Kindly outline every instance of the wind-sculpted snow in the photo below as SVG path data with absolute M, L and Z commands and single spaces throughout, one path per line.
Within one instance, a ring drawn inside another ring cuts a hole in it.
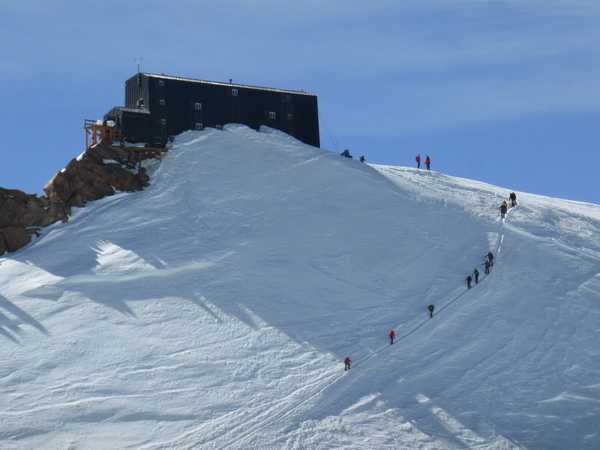
M 600 447 L 600 207 L 519 193 L 519 207 L 509 210 L 506 222 L 499 222 L 498 204 L 511 191 L 481 183 L 413 169 L 363 164 L 301 143 L 269 128 L 259 133 L 241 126 L 180 134 L 143 193 L 113 195 L 76 212 L 70 223 L 50 226 L 33 245 L 0 261 L 0 448 L 115 449 L 263 449 L 267 448 L 330 449 L 594 449 Z M 490 250 L 497 254 L 492 273 L 469 291 L 463 281 Z M 344 373 L 342 360 L 348 355 L 355 361 L 351 370 Z M 393 326 L 399 339 L 390 347 L 386 335 Z M 436 314 L 429 320 L 426 305 L 436 304 Z

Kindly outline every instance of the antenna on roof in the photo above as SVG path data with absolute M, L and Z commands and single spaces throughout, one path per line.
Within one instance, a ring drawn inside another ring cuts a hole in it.
M 141 56 L 137 56 L 139 57 L 134 58 L 134 60 L 137 64 L 137 73 L 140 73 L 141 71 L 142 63 L 144 58 Z

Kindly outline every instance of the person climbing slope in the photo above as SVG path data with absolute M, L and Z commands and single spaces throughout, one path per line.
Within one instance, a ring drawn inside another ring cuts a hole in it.
M 484 264 L 484 272 L 486 275 L 490 273 L 490 267 L 491 267 L 489 259 L 486 258 Z
M 511 203 L 511 207 L 513 207 L 517 206 L 517 199 L 516 194 L 515 192 L 511 192 L 509 196 L 510 201 Z
M 472 278 L 470 274 L 469 276 L 467 276 L 466 280 L 467 288 L 470 289 L 471 289 L 472 285 Z
M 501 205 L 500 207 L 501 219 L 505 219 L 506 214 L 508 209 L 508 205 L 506 201 L 504 200 Z
M 430 170 L 431 160 L 430 156 L 428 154 L 426 157 L 425 163 L 427 171 L 428 170 Z
M 415 160 L 416 160 L 417 165 L 417 169 L 420 169 L 421 165 L 421 157 L 419 153 L 416 156 Z
M 394 344 L 394 340 L 396 336 L 394 329 L 390 329 L 390 330 L 388 334 L 390 341 L 390 345 L 392 345 Z
M 473 276 L 476 284 L 478 284 L 479 280 L 479 274 L 480 274 L 477 268 L 475 268 L 473 272 Z
M 492 252 L 490 250 L 486 256 L 486 258 L 489 263 L 489 264 L 491 268 L 494 264 L 494 256 Z
M 347 371 L 351 369 L 351 365 L 352 361 L 351 361 L 350 357 L 346 357 L 344 361 L 345 367 L 345 369 L 343 370 Z
M 429 304 L 427 308 L 429 312 L 430 316 L 431 319 L 433 317 L 434 309 L 435 308 L 433 304 Z

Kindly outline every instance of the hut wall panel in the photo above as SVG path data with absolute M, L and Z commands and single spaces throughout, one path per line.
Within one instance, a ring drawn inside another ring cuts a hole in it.
M 150 112 L 147 135 L 152 135 L 154 140 L 161 139 L 165 142 L 168 135 L 174 135 L 193 128 L 198 121 L 206 127 L 213 127 L 231 123 L 241 123 L 256 129 L 263 125 L 282 130 L 311 145 L 319 146 L 318 104 L 316 96 L 252 88 L 238 85 L 224 85 L 157 77 L 150 75 L 142 74 L 140 80 L 136 74 L 126 82 L 126 107 L 135 108 L 138 98 L 143 98 L 145 106 Z M 195 111 L 194 103 L 202 103 L 202 111 Z M 232 89 L 237 89 L 237 96 L 233 95 Z M 275 112 L 275 118 L 270 116 L 269 112 Z

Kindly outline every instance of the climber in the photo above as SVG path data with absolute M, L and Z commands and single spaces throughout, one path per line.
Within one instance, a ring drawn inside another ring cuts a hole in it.
M 364 155 L 361 155 L 360 159 L 359 159 L 361 163 L 363 163 L 367 160 L 366 159 Z
M 391 329 L 388 334 L 388 335 L 390 339 L 390 345 L 393 345 L 395 337 L 396 337 L 396 333 L 395 333 L 394 329 Z
M 486 256 L 487 261 L 489 261 L 490 267 L 492 267 L 494 263 L 494 256 L 492 252 L 490 250 Z
M 469 276 L 467 276 L 466 280 L 467 288 L 470 289 L 471 289 L 472 278 L 470 274 Z
M 352 155 L 350 153 L 348 149 L 345 149 L 340 155 L 344 157 L 352 159 Z
M 500 207 L 501 219 L 504 219 L 506 215 L 508 207 L 508 205 L 506 201 L 504 200 L 501 205 Z
M 430 318 L 432 318 L 433 317 L 434 309 L 435 308 L 433 304 L 429 304 L 427 308 L 430 314 Z
M 478 284 L 479 278 L 479 274 L 480 274 L 477 268 L 475 268 L 473 272 L 473 276 L 476 284 Z
M 427 171 L 428 170 L 430 170 L 431 160 L 430 156 L 428 154 L 426 157 L 425 163 Z
M 517 206 L 517 199 L 516 194 L 515 192 L 511 192 L 509 196 L 509 198 L 511 202 L 511 207 L 513 207 Z
M 486 259 L 484 263 L 484 272 L 485 274 L 489 274 L 490 272 L 490 263 L 489 259 Z
M 420 169 L 421 165 L 421 157 L 419 153 L 416 156 L 415 160 L 416 160 L 417 165 L 417 169 Z
M 344 361 L 345 367 L 345 369 L 343 370 L 347 371 L 351 369 L 351 365 L 352 361 L 351 361 L 350 357 L 346 357 Z

